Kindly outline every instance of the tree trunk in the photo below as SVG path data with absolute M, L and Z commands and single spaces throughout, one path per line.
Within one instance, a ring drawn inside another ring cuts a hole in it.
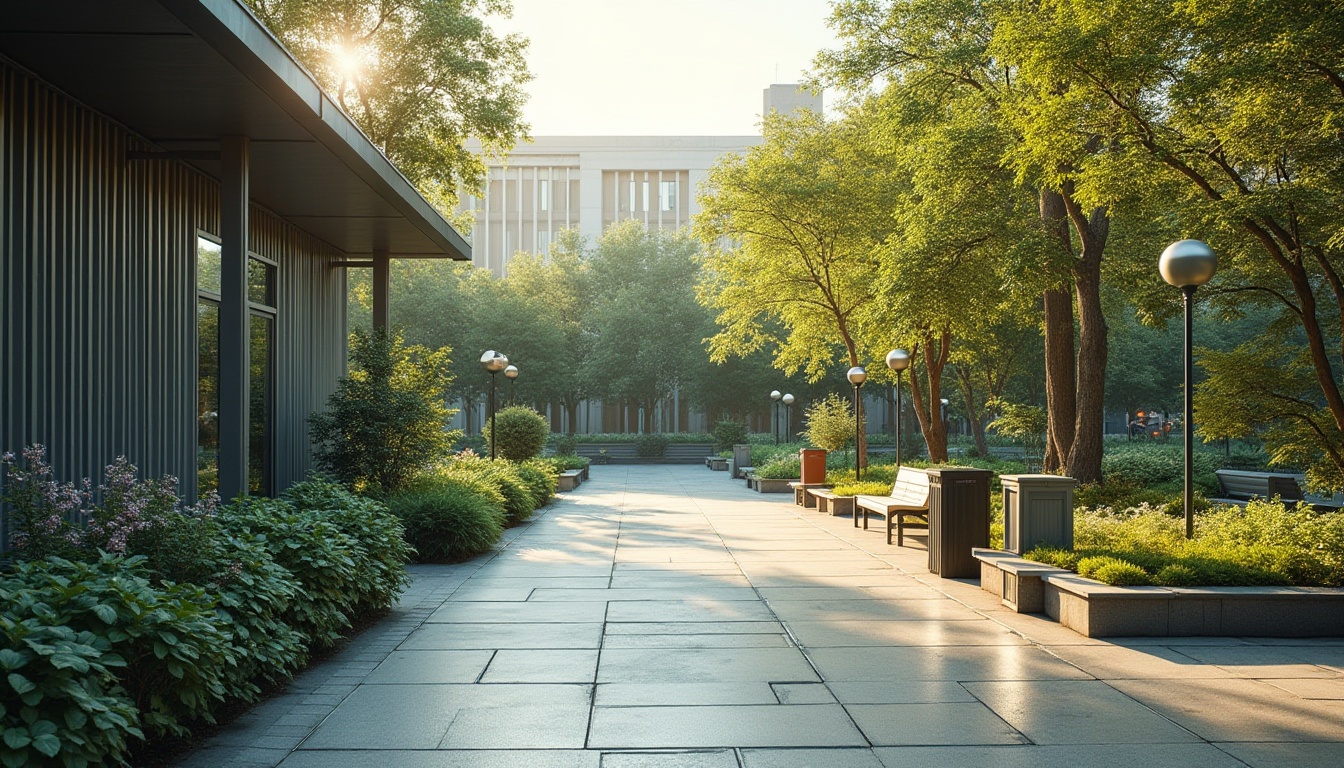
M 1076 232 L 1082 244 L 1082 251 L 1074 269 L 1074 282 L 1078 306 L 1079 338 L 1077 374 L 1076 421 L 1073 444 L 1067 457 L 1067 474 L 1081 483 L 1100 483 L 1103 448 L 1105 382 L 1108 350 L 1107 329 L 1101 301 L 1101 262 L 1109 231 L 1109 215 L 1104 207 L 1096 208 L 1086 217 L 1073 199 L 1065 194 L 1064 199 Z
M 988 456 L 988 448 L 985 436 L 984 415 L 983 411 L 977 404 L 971 373 L 967 367 L 959 364 L 955 367 L 957 375 L 964 398 L 967 416 L 977 452 L 981 456 Z
M 944 464 L 947 460 L 947 435 L 944 426 L 941 399 L 941 378 L 950 352 L 951 334 L 944 331 L 936 348 L 933 336 L 927 336 L 922 343 L 916 345 L 912 358 L 923 362 L 927 383 L 927 399 L 912 365 L 910 383 L 915 409 L 928 450 L 930 462 Z M 920 345 L 924 347 L 924 355 L 919 355 Z
M 1043 471 L 1054 472 L 1062 468 L 1071 452 L 1077 422 L 1073 306 L 1069 289 L 1063 286 L 1046 290 L 1043 296 L 1047 425 L 1047 444 Z M 1072 259 L 1072 247 L 1068 229 L 1067 212 L 1063 198 L 1059 193 L 1043 188 L 1040 193 L 1039 209 L 1043 224 L 1065 253 Z
M 567 434 L 574 435 L 577 431 L 577 413 L 579 405 L 579 399 L 568 395 L 561 398 L 562 405 L 567 415 L 568 421 Z

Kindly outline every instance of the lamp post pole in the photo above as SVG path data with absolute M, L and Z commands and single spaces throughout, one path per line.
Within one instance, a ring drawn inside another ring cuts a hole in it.
M 782 393 L 778 390 L 774 390 L 769 394 L 772 401 L 772 431 L 774 438 L 775 445 L 779 445 L 778 413 L 779 411 L 779 402 L 782 397 Z
M 508 357 L 494 350 L 487 350 L 482 356 L 480 361 L 483 367 L 491 376 L 489 399 L 490 439 L 490 452 L 492 461 L 496 458 L 497 454 L 495 435 L 496 387 L 496 375 L 508 366 Z
M 516 380 L 519 375 L 519 369 L 514 365 L 510 364 L 504 370 L 504 375 L 510 380 L 510 406 L 516 405 Z
M 1205 242 L 1188 239 L 1174 242 L 1164 250 L 1159 259 L 1159 271 L 1166 282 L 1182 290 L 1184 309 L 1184 404 L 1183 417 L 1184 447 L 1184 478 L 1183 499 L 1187 538 L 1193 538 L 1193 386 L 1192 332 L 1194 299 L 1197 288 L 1210 280 L 1217 270 L 1217 256 Z
M 791 441 L 791 406 L 795 400 L 794 395 L 786 393 L 781 397 L 785 408 L 784 429 L 784 442 L 787 443 Z
M 862 459 L 861 454 L 861 433 L 862 429 L 860 401 L 860 391 L 867 377 L 866 370 L 860 366 L 854 366 L 848 370 L 847 377 L 854 387 L 855 437 L 855 458 L 856 482 L 861 480 Z
M 890 369 L 896 372 L 897 379 L 896 386 L 896 424 L 897 428 L 896 435 L 896 466 L 900 468 L 902 461 L 902 418 L 903 414 L 902 401 L 902 374 L 910 365 L 910 354 L 902 349 L 894 349 L 887 354 L 886 363 Z

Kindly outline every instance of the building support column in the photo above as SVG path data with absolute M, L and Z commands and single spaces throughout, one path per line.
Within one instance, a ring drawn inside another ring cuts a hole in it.
M 249 490 L 250 342 L 248 298 L 248 260 L 250 141 L 246 136 L 229 136 L 221 139 L 222 182 L 221 189 L 220 234 L 222 247 L 219 346 L 220 359 L 219 426 L 219 493 L 227 501 Z
M 375 249 L 372 262 L 373 278 L 373 313 L 372 320 L 374 330 L 388 330 L 390 325 L 390 290 L 389 286 L 390 272 L 390 258 L 387 249 Z

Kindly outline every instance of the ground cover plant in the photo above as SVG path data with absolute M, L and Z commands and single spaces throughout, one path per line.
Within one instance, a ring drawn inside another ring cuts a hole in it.
M 0 575 L 0 632 L 5 638 L 0 664 L 7 677 L 0 684 L 0 765 L 125 765 L 144 738 L 186 734 L 200 722 L 209 722 L 230 702 L 256 700 L 267 686 L 284 680 L 304 663 L 311 649 L 332 646 L 360 615 L 388 607 L 407 583 L 404 564 L 410 553 L 400 521 L 382 504 L 327 481 L 302 482 L 278 499 L 241 499 L 220 507 L 210 498 L 197 507 L 181 507 L 172 478 L 138 480 L 135 467 L 123 458 L 108 466 L 102 486 L 58 482 L 41 446 L 32 446 L 19 457 L 4 453 L 6 480 L 4 499 L 14 513 L 13 559 Z
M 1075 514 L 1075 549 L 1071 552 L 1046 548 L 1033 549 L 1026 558 L 1078 571 L 1082 575 L 1115 585 L 1154 584 L 1164 586 L 1251 586 L 1255 585 L 1344 586 L 1344 512 L 1316 512 L 1308 505 L 1286 506 L 1270 501 L 1253 501 L 1245 507 L 1218 506 L 1195 517 L 1195 538 L 1185 540 L 1183 520 L 1147 505 L 1129 509 L 1079 509 Z

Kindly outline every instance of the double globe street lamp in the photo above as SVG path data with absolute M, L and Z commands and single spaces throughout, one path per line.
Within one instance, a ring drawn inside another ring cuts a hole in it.
M 1187 538 L 1193 538 L 1193 488 L 1192 477 L 1193 455 L 1193 434 L 1192 379 L 1193 371 L 1192 348 L 1192 329 L 1194 296 L 1198 287 L 1208 282 L 1217 271 L 1217 258 L 1210 246 L 1200 240 L 1186 239 L 1171 244 L 1162 253 L 1159 260 L 1159 271 L 1166 282 L 1182 290 L 1184 309 L 1184 402 L 1183 421 L 1184 443 L 1184 510 Z
M 491 376 L 491 382 L 489 394 L 490 444 L 490 456 L 493 461 L 496 457 L 495 422 L 496 400 L 496 375 L 507 368 L 509 364 L 507 356 L 494 350 L 488 350 L 480 357 L 480 362 L 483 367 Z
M 896 467 L 900 467 L 902 463 L 901 451 L 902 447 L 902 417 L 903 413 L 902 402 L 902 374 L 909 366 L 911 361 L 909 353 L 902 349 L 893 349 L 886 355 L 886 363 L 889 368 L 896 373 Z
M 861 366 L 854 366 L 847 371 L 847 378 L 854 388 L 855 438 L 855 458 L 856 482 L 861 480 L 862 457 L 861 452 L 861 434 L 862 426 L 861 422 L 860 391 L 867 378 L 866 370 Z
M 796 401 L 792 394 L 787 393 L 782 396 L 781 400 L 785 408 L 784 429 L 784 442 L 788 444 L 791 440 L 791 405 Z
M 775 445 L 779 445 L 779 403 L 782 397 L 782 393 L 778 390 L 774 390 L 769 394 L 772 401 L 772 432 L 774 436 Z

